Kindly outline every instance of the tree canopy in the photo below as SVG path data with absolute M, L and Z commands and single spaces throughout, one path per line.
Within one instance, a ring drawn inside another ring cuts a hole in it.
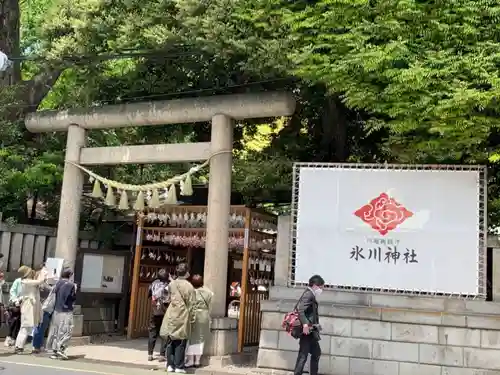
M 0 202 L 6 215 L 18 216 L 26 198 L 34 195 L 41 200 L 57 193 L 61 178 L 63 139 L 61 134 L 33 135 L 24 130 L 22 118 L 31 111 L 227 93 L 286 89 L 294 92 L 298 101 L 297 112 L 290 118 L 237 124 L 235 132 L 236 148 L 234 184 L 250 201 L 258 197 L 273 201 L 275 190 L 291 190 L 291 162 L 296 161 L 328 162 L 333 161 L 422 163 L 468 163 L 489 165 L 490 224 L 496 227 L 500 218 L 500 201 L 496 198 L 498 190 L 498 110 L 500 47 L 500 6 L 494 0 L 337 0 L 296 1 L 274 0 L 153 0 L 149 1 L 67 0 L 0 0 L 4 25 L 0 24 L 0 49 L 15 59 L 14 68 L 0 80 L 0 124 L 2 132 L 0 159 Z M 208 124 L 130 129 L 91 133 L 92 145 L 136 144 L 208 139 Z M 158 180 L 183 169 L 187 166 L 128 166 L 101 171 L 131 182 Z

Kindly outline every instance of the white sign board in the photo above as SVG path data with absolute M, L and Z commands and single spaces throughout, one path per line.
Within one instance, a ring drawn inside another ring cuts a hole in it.
M 297 206 L 295 283 L 305 283 L 314 274 L 322 275 L 328 285 L 426 292 L 475 295 L 479 293 L 479 255 L 481 251 L 480 236 L 480 172 L 476 170 L 443 170 L 385 169 L 323 168 L 301 166 L 296 176 L 299 180 Z
M 81 292 L 108 293 L 115 293 L 117 294 L 122 292 L 125 264 L 125 257 L 116 255 L 92 254 L 84 254 L 83 261 L 81 287 Z

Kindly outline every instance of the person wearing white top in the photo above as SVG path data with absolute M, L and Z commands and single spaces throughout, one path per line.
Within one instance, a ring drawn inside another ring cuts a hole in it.
M 27 338 L 32 334 L 34 327 L 40 323 L 42 309 L 41 304 L 39 287 L 45 280 L 45 275 L 40 273 L 39 278 L 35 280 L 35 271 L 29 267 L 24 266 L 19 269 L 21 276 L 21 290 L 19 298 L 21 301 L 21 321 L 19 334 L 17 336 L 15 344 L 15 352 L 19 353 L 23 351 Z

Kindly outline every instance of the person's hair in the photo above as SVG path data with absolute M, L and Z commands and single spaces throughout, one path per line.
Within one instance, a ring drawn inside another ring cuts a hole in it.
M 45 266 L 45 263 L 41 263 L 41 264 L 35 267 L 34 270 L 37 272 L 41 271 Z
M 18 273 L 20 273 L 22 279 L 33 279 L 35 274 L 35 273 L 30 267 L 23 265 L 18 269 Z
M 25 279 L 35 279 L 36 275 L 36 273 L 32 268 L 26 276 Z
M 310 287 L 315 286 L 320 286 L 320 287 L 324 286 L 325 282 L 323 278 L 319 275 L 313 275 L 309 280 L 309 285 Z
M 166 269 L 163 268 L 158 271 L 158 279 L 160 279 L 162 281 L 167 281 L 168 279 L 168 273 Z
M 66 268 L 62 270 L 61 274 L 61 278 L 67 279 L 71 278 L 72 274 L 73 276 L 73 271 L 71 269 L 67 268 Z
M 181 278 L 186 276 L 188 273 L 188 268 L 186 263 L 179 263 L 176 268 L 176 275 Z
M 197 274 L 192 276 L 191 283 L 195 289 L 199 288 L 203 286 L 203 278 L 201 275 Z

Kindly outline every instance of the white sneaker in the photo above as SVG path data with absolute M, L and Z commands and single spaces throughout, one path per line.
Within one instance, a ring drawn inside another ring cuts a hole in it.
M 186 370 L 182 369 L 175 369 L 175 373 L 177 373 L 186 374 Z
M 61 358 L 65 360 L 69 359 L 66 353 L 64 352 L 66 351 L 61 350 L 57 352 L 57 355 Z
M 167 366 L 167 372 L 174 372 L 174 370 L 172 366 Z
M 6 337 L 5 341 L 4 342 L 4 346 L 7 347 L 11 346 L 11 344 L 12 338 L 10 337 Z

